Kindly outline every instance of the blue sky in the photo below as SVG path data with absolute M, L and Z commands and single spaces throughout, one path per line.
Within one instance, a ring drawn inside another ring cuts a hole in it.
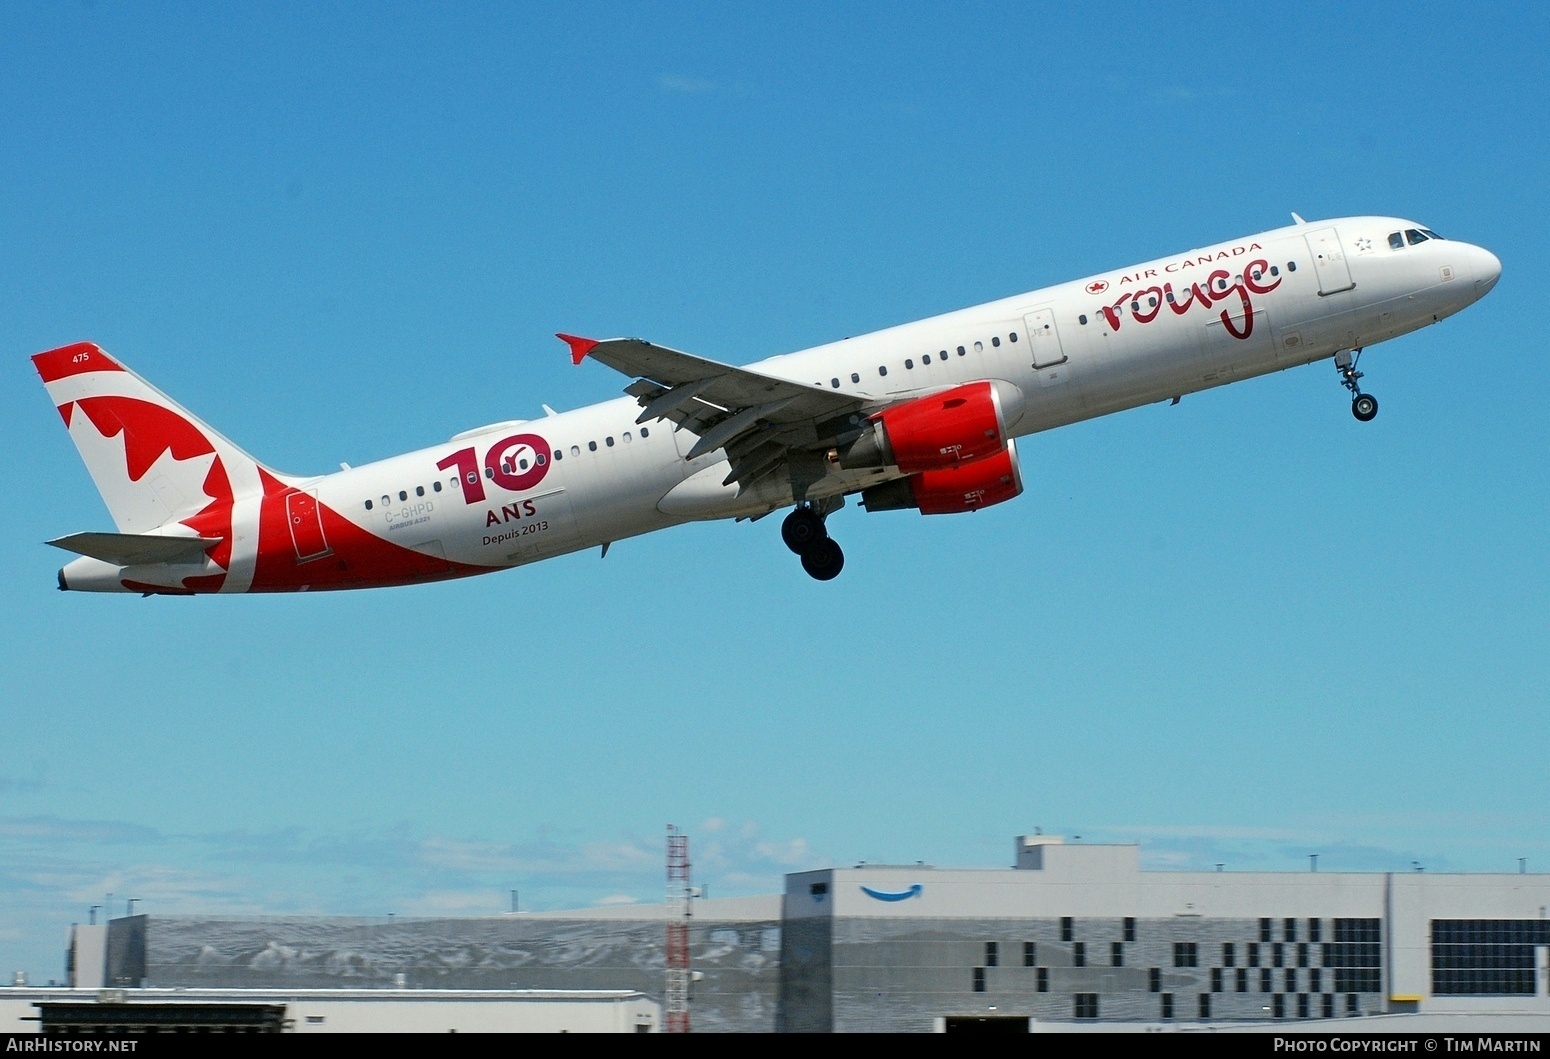
M 1550 869 L 1547 745 L 1547 371 L 1543 354 L 1548 18 L 1542 5 L 1447 9 L 1394 5 L 875 5 L 154 5 L 6 4 L 0 25 L 0 456 L 14 519 L 0 553 L 0 970 L 58 977 L 63 930 L 109 892 L 149 912 L 495 913 L 518 887 L 527 908 L 660 898 L 663 824 L 682 824 L 711 895 L 777 892 L 783 872 L 866 860 L 997 866 L 1032 828 L 1141 844 L 1147 865 L 1332 870 Z M 1307 215 L 1400 214 L 1497 252 L 1505 275 L 1485 302 L 1438 326 L 1372 350 L 1362 364 L 1383 414 L 1360 426 L 1326 363 L 1029 438 L 1021 499 L 969 517 L 843 511 L 830 522 L 849 559 L 838 582 L 812 583 L 779 543 L 777 523 L 695 525 L 488 578 L 401 590 L 303 596 L 145 600 L 57 593 L 52 536 L 112 526 L 26 358 L 72 340 L 97 341 L 274 467 L 310 474 L 433 443 L 468 427 L 616 397 L 624 380 L 593 363 L 574 369 L 553 333 L 630 334 L 739 363 L 1279 225 Z

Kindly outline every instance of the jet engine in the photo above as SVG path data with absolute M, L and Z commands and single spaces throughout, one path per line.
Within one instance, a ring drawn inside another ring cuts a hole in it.
M 1004 448 L 992 455 L 953 467 L 925 471 L 866 489 L 862 494 L 862 503 L 868 512 L 916 508 L 926 515 L 970 511 L 1007 501 L 1021 494 L 1023 485 L 1014 442 L 1009 440 Z
M 846 469 L 895 466 L 908 474 L 956 467 L 982 459 L 1002 450 L 1007 441 L 1007 420 L 1015 421 L 1021 413 L 1022 393 L 1015 385 L 999 380 L 975 382 L 894 405 L 876 414 L 861 435 L 842 448 L 838 463 Z

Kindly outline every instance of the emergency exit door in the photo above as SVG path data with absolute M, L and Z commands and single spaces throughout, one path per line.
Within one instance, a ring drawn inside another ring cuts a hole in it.
M 1325 228 L 1307 234 L 1305 238 L 1312 254 L 1319 283 L 1319 295 L 1324 296 L 1343 292 L 1355 288 L 1336 228 Z
M 298 564 L 327 556 L 331 551 L 325 537 L 320 515 L 319 504 L 314 494 L 296 491 L 288 496 L 286 502 L 287 517 Z

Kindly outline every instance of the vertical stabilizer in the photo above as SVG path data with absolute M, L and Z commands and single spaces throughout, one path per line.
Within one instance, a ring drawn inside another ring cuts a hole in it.
M 262 492 L 257 461 L 92 343 L 79 343 L 35 355 L 33 361 L 117 527 L 124 533 L 141 533 L 179 523 L 201 536 L 229 536 L 232 505 L 237 498 Z

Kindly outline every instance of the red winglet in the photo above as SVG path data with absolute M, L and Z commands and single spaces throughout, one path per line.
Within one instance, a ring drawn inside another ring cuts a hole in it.
M 570 346 L 573 364 L 578 365 L 599 343 L 599 341 L 561 333 L 556 336 Z

